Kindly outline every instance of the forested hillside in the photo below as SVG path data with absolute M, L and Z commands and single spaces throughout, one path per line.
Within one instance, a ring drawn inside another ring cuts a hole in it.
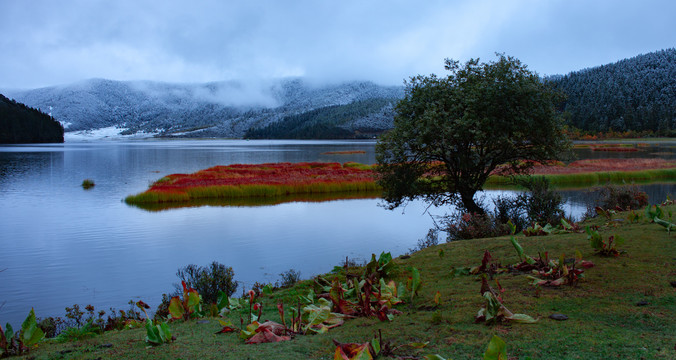
M 567 96 L 565 107 L 569 124 L 580 129 L 593 132 L 622 131 L 632 130 L 637 131 L 652 131 L 661 135 L 676 136 L 676 49 L 672 48 L 638 56 L 610 64 L 578 71 L 553 79 L 554 86 L 564 92 Z
M 245 138 L 258 139 L 327 139 L 370 138 L 392 127 L 394 105 L 398 99 L 377 98 L 353 102 L 349 104 L 324 107 L 296 115 L 286 116 L 281 120 L 259 129 L 250 129 L 245 133 Z
M 63 138 L 64 130 L 60 123 L 50 116 L 37 110 L 11 100 L 0 94 L 0 143 L 49 143 L 64 142 Z

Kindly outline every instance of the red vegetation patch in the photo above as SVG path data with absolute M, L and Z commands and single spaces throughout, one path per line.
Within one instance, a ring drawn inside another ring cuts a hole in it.
M 338 163 L 267 163 L 265 164 L 238 164 L 226 166 L 217 166 L 189 174 L 173 174 L 168 176 L 152 185 L 149 191 L 171 192 L 176 190 L 194 187 L 227 186 L 256 185 L 300 185 L 318 183 L 336 183 L 373 182 L 372 171 L 364 170 L 354 167 L 345 167 Z
M 565 166 L 536 166 L 532 169 L 532 173 L 537 175 L 556 174 L 568 174 L 597 172 L 622 171 L 635 171 L 653 169 L 657 169 L 672 168 L 676 166 L 676 162 L 662 159 L 633 158 L 635 159 L 588 159 L 575 161 Z

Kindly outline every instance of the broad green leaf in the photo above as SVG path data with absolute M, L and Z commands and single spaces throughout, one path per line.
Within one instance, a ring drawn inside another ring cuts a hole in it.
M 15 334 L 11 325 L 12 324 L 6 323 L 6 327 L 5 336 L 8 341 L 13 338 Z
M 390 281 L 387 283 L 381 278 L 379 282 L 380 284 L 380 291 L 379 300 L 385 301 L 385 305 L 390 308 L 394 305 L 398 304 L 402 302 L 398 297 L 398 293 L 396 284 L 394 281 Z
M 494 335 L 489 343 L 486 351 L 483 358 L 485 360 L 507 360 L 506 343 L 502 339 L 495 335 Z
M 21 329 L 21 342 L 26 346 L 30 346 L 39 342 L 45 335 L 43 331 L 37 326 L 36 317 L 32 308 L 28 315 L 23 323 Z
M 378 271 L 381 275 L 382 276 L 387 276 L 391 270 L 393 268 L 394 264 L 392 261 L 392 257 L 390 252 L 384 253 L 386 252 L 382 252 L 379 257 L 378 262 Z
M 171 298 L 168 310 L 173 319 L 182 319 L 185 313 L 185 310 L 183 306 L 183 303 L 178 296 L 176 296 Z
M 375 354 L 373 355 L 378 356 L 381 350 L 380 341 L 376 338 L 375 338 L 370 341 L 371 345 L 374 350 Z
M 257 321 L 253 321 L 251 324 L 247 325 L 246 329 L 240 331 L 239 337 L 245 340 L 249 339 L 250 338 L 256 334 L 256 330 L 258 329 L 260 325 Z
M 263 288 L 262 290 L 263 294 L 270 295 L 273 293 L 273 289 L 271 284 L 266 284 Z
M 524 253 L 523 249 L 514 236 L 511 236 L 510 239 L 511 242 L 514 248 L 515 248 L 520 260 L 523 258 L 524 254 Z
M 225 292 L 219 290 L 217 300 L 217 305 L 219 312 L 223 309 L 226 308 L 229 304 L 229 298 Z
M 422 284 L 419 271 L 414 267 L 410 267 L 411 275 L 409 279 L 409 287 L 408 287 L 411 293 L 411 301 L 416 294 L 419 290 L 421 288 Z
M 229 305 L 228 306 L 231 310 L 241 308 L 242 306 L 242 302 L 237 298 L 232 298 L 228 297 L 228 301 Z
M 163 343 L 160 333 L 158 328 L 154 326 L 152 320 L 147 319 L 146 324 L 145 323 L 146 331 L 146 337 L 145 341 L 153 345 L 158 345 Z
M 198 306 L 200 302 L 200 297 L 197 291 L 192 288 L 188 290 L 187 295 L 187 308 L 186 310 L 190 313 L 195 312 L 193 311 L 198 311 Z
M 529 324 L 538 322 L 538 321 L 530 316 L 523 314 L 513 314 L 513 315 L 509 317 L 505 317 L 505 318 L 518 323 L 525 323 Z
M 564 219 L 562 217 L 561 222 L 561 224 L 564 229 L 565 230 L 570 231 L 568 230 L 572 230 L 572 226 Z
M 157 325 L 159 329 L 158 329 L 161 336 L 164 342 L 170 342 L 172 339 L 172 334 L 168 324 L 166 322 L 162 322 L 158 325 Z

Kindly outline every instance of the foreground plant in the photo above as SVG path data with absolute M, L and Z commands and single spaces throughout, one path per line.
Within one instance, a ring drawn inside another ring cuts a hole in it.
M 618 235 L 614 235 L 610 236 L 605 241 L 597 230 L 593 230 L 586 226 L 585 230 L 588 236 L 589 241 L 591 246 L 598 255 L 607 256 L 614 256 L 616 257 L 625 252 L 617 249 L 617 246 L 621 246 L 625 240 Z
M 332 340 L 336 346 L 334 354 L 334 360 L 361 360 L 378 358 L 383 357 L 394 357 L 397 351 L 404 348 L 420 349 L 427 346 L 429 342 L 414 342 L 397 345 L 394 345 L 391 341 L 383 340 L 382 335 L 382 331 L 378 329 L 378 331 L 371 340 L 364 343 L 341 343 L 334 339 Z
M 6 328 L 4 331 L 0 325 L 0 356 L 5 355 L 19 355 L 29 351 L 31 347 L 35 345 L 44 338 L 45 335 L 43 331 L 38 327 L 34 311 L 32 308 L 28 316 L 24 321 L 19 332 L 15 332 L 9 323 L 6 324 Z
M 183 290 L 183 300 L 178 295 L 171 298 L 169 306 L 169 312 L 173 319 L 181 319 L 188 320 L 195 316 L 201 315 L 201 310 L 200 297 L 197 291 L 192 288 L 188 288 L 185 282 L 182 282 Z
M 160 345 L 164 343 L 169 343 L 175 339 L 172 334 L 167 322 L 155 322 L 147 315 L 146 309 L 150 308 L 147 304 L 142 301 L 138 301 L 136 304 L 143 312 L 146 316 L 146 336 L 145 341 L 152 345 Z
M 93 322 L 89 321 L 84 326 L 78 327 L 71 327 L 64 330 L 56 337 L 56 342 L 63 342 L 79 340 L 95 337 L 101 333 L 101 328 L 93 324 Z
M 484 307 L 480 309 L 475 318 L 475 322 L 485 322 L 486 324 L 499 323 L 505 321 L 511 321 L 519 323 L 535 323 L 537 320 L 525 314 L 515 314 L 513 313 L 503 305 L 501 296 L 498 291 L 497 291 L 490 286 L 485 276 L 482 277 L 481 293 L 486 302 Z
M 664 213 L 662 209 L 657 205 L 655 205 L 646 207 L 645 213 L 646 217 L 650 219 L 655 223 L 660 225 L 666 228 L 669 233 L 673 230 L 676 230 L 676 224 L 670 222 L 662 219 Z M 669 209 L 669 218 L 671 219 L 672 215 Z M 665 203 L 672 201 L 668 198 Z
M 566 262 L 564 253 L 560 256 L 558 261 L 548 258 L 548 252 L 543 253 L 545 257 L 541 256 L 534 258 L 524 254 L 524 250 L 513 235 L 510 240 L 522 262 L 511 266 L 511 269 L 524 272 L 530 271 L 535 276 L 528 276 L 529 279 L 533 280 L 533 285 L 546 286 L 560 286 L 565 284 L 575 286 L 584 276 L 584 272 L 583 268 L 589 268 L 595 266 L 592 262 L 583 260 L 580 252 L 576 250 L 576 255 L 574 261 L 568 264 Z

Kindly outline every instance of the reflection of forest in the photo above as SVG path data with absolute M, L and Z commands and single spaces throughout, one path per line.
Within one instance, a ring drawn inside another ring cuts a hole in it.
M 63 168 L 64 156 L 63 152 L 58 151 L 54 152 L 8 152 L 0 151 L 0 179 L 15 177 L 22 177 L 32 173 L 43 173 L 52 170 L 53 167 Z

